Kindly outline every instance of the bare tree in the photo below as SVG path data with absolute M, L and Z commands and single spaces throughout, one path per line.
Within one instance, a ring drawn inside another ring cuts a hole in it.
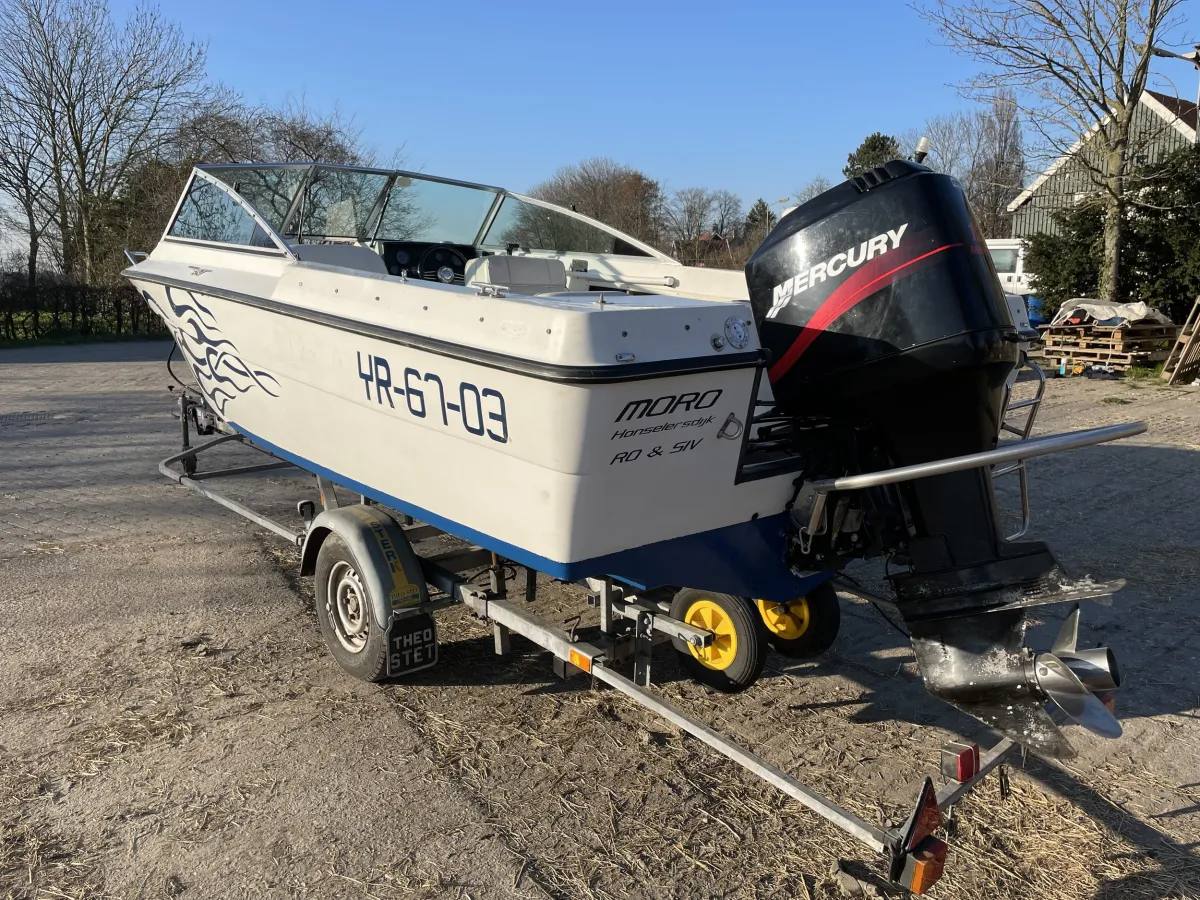
M 812 199 L 830 189 L 834 186 L 830 179 L 822 175 L 817 175 L 801 186 L 792 191 L 792 200 L 797 205 L 802 204 Z
M 37 124 L 26 115 L 27 109 L 11 92 L 7 83 L 0 82 L 0 194 L 8 196 L 19 212 L 19 228 L 26 236 L 28 248 L 25 261 L 27 293 L 31 307 L 34 302 L 41 240 L 50 224 L 50 218 L 47 212 L 47 190 L 53 176 L 46 166 L 43 140 L 37 129 Z M 35 318 L 34 329 L 36 334 L 37 323 Z
M 928 154 L 923 164 L 934 170 L 964 181 L 974 164 L 979 147 L 979 119 L 975 111 L 959 111 L 953 113 L 938 115 L 926 120 L 921 129 L 911 129 L 902 133 L 899 139 L 901 147 L 907 152 L 914 150 L 920 138 L 925 137 L 928 141 Z
M 960 111 L 931 118 L 918 130 L 911 130 L 902 135 L 902 146 L 914 146 L 921 135 L 928 139 L 928 155 L 923 164 L 957 179 L 961 183 L 986 237 L 1007 237 L 1011 229 L 1011 217 L 1006 206 L 1021 190 L 1026 172 L 1022 124 L 1017 104 L 1010 91 L 1000 90 L 987 108 Z
M 712 204 L 711 222 L 712 230 L 725 238 L 733 238 L 744 219 L 743 202 L 739 196 L 730 191 L 722 189 L 712 193 Z
M 698 260 L 702 254 L 701 249 L 701 237 L 711 229 L 715 202 L 713 192 L 701 187 L 691 187 L 674 191 L 667 207 L 667 219 L 676 254 L 685 257 L 685 262 Z
M 990 101 L 1002 87 L 1014 90 L 1014 105 L 1035 130 L 1044 149 L 1056 155 L 1066 155 L 1086 173 L 1105 206 L 1103 267 L 1100 276 L 1100 297 L 1110 302 L 1119 299 L 1121 231 L 1128 201 L 1127 184 L 1143 137 L 1134 129 L 1134 114 L 1146 84 L 1153 44 L 1167 40 L 1180 21 L 1177 12 L 1184 0 L 936 0 L 919 12 L 938 27 L 951 47 L 985 65 L 987 70 L 961 86 L 968 95 Z M 1080 149 L 1081 137 L 1089 146 Z
M 650 244 L 661 245 L 663 241 L 664 199 L 660 184 L 639 171 L 607 158 L 592 158 L 575 165 L 562 167 L 550 179 L 535 186 L 530 192 L 535 197 L 575 210 L 612 226 Z
M 205 60 L 205 47 L 184 38 L 178 27 L 150 8 L 137 8 L 122 27 L 116 27 L 106 5 L 85 0 L 6 0 L 0 7 L 0 73 L 28 119 L 35 122 L 45 139 L 46 162 L 54 180 L 59 226 L 65 240 L 74 239 L 81 279 L 90 284 L 96 262 L 94 251 L 104 207 L 113 200 L 129 172 L 154 156 L 195 102 Z
M 256 111 L 262 121 L 263 139 L 259 150 L 275 161 L 304 162 L 321 162 L 342 165 L 373 165 L 376 161 L 374 153 L 363 145 L 361 128 L 337 109 L 321 114 L 311 111 L 302 99 L 291 99 L 279 109 Z
M 1011 234 L 1012 216 L 1007 207 L 1021 190 L 1026 174 L 1026 165 L 1022 125 L 1017 104 L 1011 93 L 1002 93 L 994 98 L 990 110 L 977 112 L 974 121 L 977 129 L 971 166 L 966 175 L 969 200 L 985 237 L 1006 238 Z

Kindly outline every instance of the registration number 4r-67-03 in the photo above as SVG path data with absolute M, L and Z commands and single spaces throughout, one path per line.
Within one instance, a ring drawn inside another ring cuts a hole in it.
M 367 399 L 398 411 L 407 410 L 408 415 L 450 428 L 460 427 L 471 435 L 506 444 L 509 438 L 505 399 L 499 391 L 464 381 L 455 384 L 432 372 L 422 372 L 412 367 L 393 366 L 382 356 L 357 352 L 358 376 L 364 383 Z

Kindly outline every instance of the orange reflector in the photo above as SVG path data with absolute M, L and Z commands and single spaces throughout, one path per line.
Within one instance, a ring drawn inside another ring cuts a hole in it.
M 1106 694 L 1098 694 L 1097 697 L 1109 712 L 1115 715 L 1115 701 L 1116 697 L 1114 691 Z
M 570 649 L 568 659 L 569 663 L 586 673 L 590 673 L 592 668 L 592 662 L 591 658 L 574 649 Z
M 939 880 L 943 873 L 949 845 L 935 837 L 928 837 L 922 842 L 906 858 L 901 883 L 914 894 L 923 894 Z

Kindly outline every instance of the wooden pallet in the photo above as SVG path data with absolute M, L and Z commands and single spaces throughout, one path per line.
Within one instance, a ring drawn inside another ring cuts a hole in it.
M 1200 340 L 1197 340 L 1197 333 L 1200 329 L 1200 297 L 1198 297 L 1165 361 L 1161 376 L 1171 384 L 1188 382 L 1200 375 Z
M 1092 362 L 1109 364 L 1119 368 L 1138 366 L 1148 367 L 1167 359 L 1169 351 L 1165 349 L 1148 352 L 1127 353 L 1100 349 L 1058 348 L 1046 347 L 1045 358 L 1057 363 L 1065 358 L 1068 362 Z
M 1086 335 L 1079 337 L 1070 337 L 1063 335 L 1047 334 L 1044 339 L 1044 344 L 1047 349 L 1062 349 L 1066 350 L 1081 349 L 1105 350 L 1120 353 L 1130 353 L 1151 352 L 1168 349 L 1175 336 L 1131 339 L 1111 338 Z
M 1159 324 L 1141 324 L 1114 326 L 1103 326 L 1091 324 L 1074 325 L 1060 324 L 1046 327 L 1044 331 L 1046 335 L 1068 334 L 1073 335 L 1085 334 L 1093 337 L 1126 338 L 1142 339 L 1151 338 L 1173 339 L 1179 334 L 1179 326 Z

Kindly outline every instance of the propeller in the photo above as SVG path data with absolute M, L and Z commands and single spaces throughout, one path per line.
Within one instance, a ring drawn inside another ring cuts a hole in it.
M 1111 649 L 1103 647 L 1081 651 L 1077 649 L 1080 609 L 1077 603 L 1062 625 L 1050 652 L 1038 654 L 1033 660 L 1032 675 L 1037 687 L 1070 718 L 1094 733 L 1107 738 L 1116 738 L 1122 734 L 1122 728 L 1116 718 L 1094 692 L 1109 692 L 1117 690 L 1121 683 L 1120 672 Z
M 1079 724 L 1106 739 L 1121 736 L 1122 728 L 1104 701 L 1121 686 L 1121 676 L 1112 651 L 1106 647 L 1078 650 L 1080 611 L 1077 604 L 1064 621 L 1050 652 L 1034 654 L 1023 646 L 1025 625 L 1023 609 L 910 623 L 913 645 L 928 691 L 1040 754 L 1064 759 L 1076 755 L 1047 709 L 1048 700 Z

